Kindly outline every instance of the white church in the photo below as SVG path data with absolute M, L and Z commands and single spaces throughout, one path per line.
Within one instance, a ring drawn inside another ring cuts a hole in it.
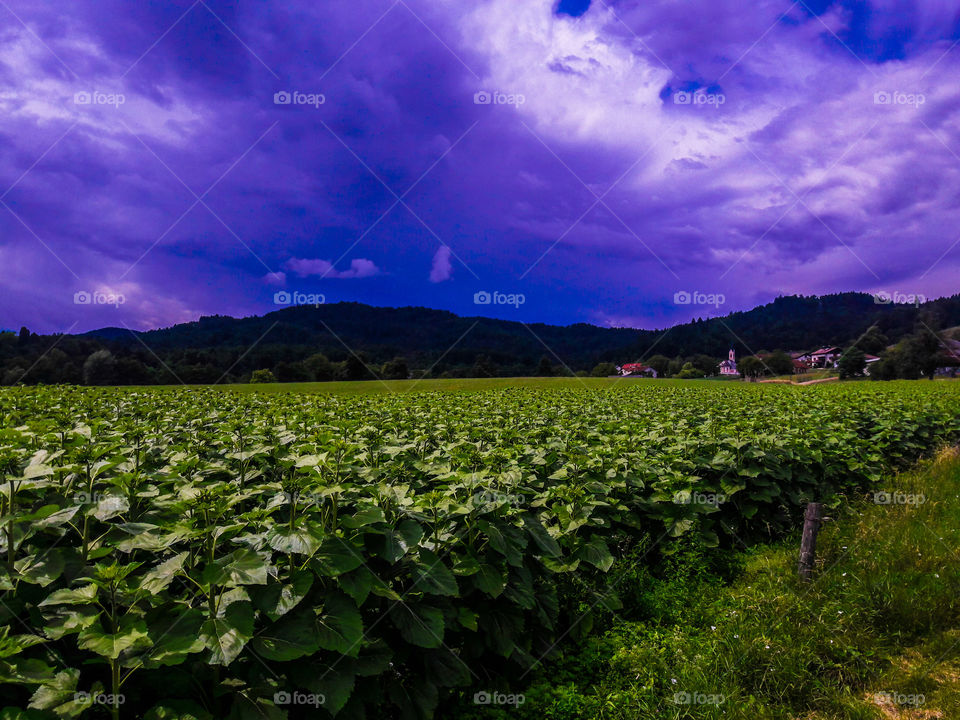
M 735 350 L 731 348 L 728 355 L 728 360 L 723 361 L 720 363 L 719 370 L 721 376 L 738 376 L 739 372 L 737 366 L 735 355 Z

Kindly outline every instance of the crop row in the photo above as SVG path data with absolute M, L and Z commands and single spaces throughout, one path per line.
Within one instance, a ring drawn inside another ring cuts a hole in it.
M 236 395 L 214 390 L 136 391 L 48 388 L 0 392 L 0 481 L 3 488 L 0 521 L 0 693 L 10 718 L 77 717 L 89 713 L 135 718 L 431 717 L 450 689 L 518 677 L 590 623 L 591 612 L 617 608 L 618 559 L 637 542 L 653 545 L 693 532 L 707 543 L 730 543 L 791 526 L 804 502 L 862 491 L 892 466 L 903 466 L 940 444 L 960 439 L 960 391 L 951 382 L 806 388 L 737 386 L 632 385 L 605 391 L 569 390 L 367 396 Z M 574 603 L 558 589 L 564 577 L 577 584 L 590 601 Z

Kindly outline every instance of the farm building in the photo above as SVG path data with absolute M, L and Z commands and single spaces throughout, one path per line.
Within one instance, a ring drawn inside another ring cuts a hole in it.
M 620 373 L 622 376 L 643 377 L 650 377 L 654 378 L 658 377 L 656 370 L 641 363 L 628 363 L 620 366 Z
M 943 364 L 936 369 L 935 374 L 956 377 L 960 368 L 960 341 L 951 339 L 946 339 L 942 341 L 943 347 L 940 360 Z
M 810 353 L 806 356 L 801 357 L 801 360 L 805 360 L 809 363 L 811 367 L 822 368 L 834 367 L 836 362 L 842 354 L 841 348 L 837 347 L 824 347 Z

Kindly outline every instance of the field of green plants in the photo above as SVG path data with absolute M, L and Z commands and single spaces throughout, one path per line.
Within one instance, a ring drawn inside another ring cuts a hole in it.
M 960 385 L 950 382 L 836 384 L 805 388 L 732 384 L 638 384 L 599 389 L 528 389 L 358 396 L 234 393 L 219 390 L 7 389 L 0 392 L 0 500 L 0 717 L 5 719 L 95 717 L 165 719 L 338 717 L 431 718 L 480 692 L 480 703 L 522 692 L 522 676 L 590 628 L 592 614 L 619 607 L 617 581 L 642 548 L 668 544 L 683 535 L 710 547 L 767 538 L 795 526 L 806 502 L 866 493 L 888 467 L 904 467 L 941 445 L 960 439 Z

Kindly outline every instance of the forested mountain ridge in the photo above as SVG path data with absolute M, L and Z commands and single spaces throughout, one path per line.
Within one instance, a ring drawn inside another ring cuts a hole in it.
M 872 294 L 844 293 L 821 296 L 784 296 L 751 310 L 697 320 L 661 330 L 605 328 L 584 323 L 560 326 L 476 317 L 460 317 L 450 312 L 416 307 L 389 308 L 353 303 L 290 307 L 253 317 L 210 316 L 172 327 L 135 333 L 124 328 L 105 328 L 74 336 L 38 336 L 27 331 L 0 334 L 0 380 L 4 382 L 87 382 L 83 370 L 91 354 L 106 351 L 111 355 L 102 376 L 118 384 L 166 382 L 208 382 L 245 380 L 254 369 L 270 369 L 281 380 L 298 380 L 365 377 L 387 362 L 403 359 L 393 370 L 421 373 L 432 367 L 431 375 L 531 375 L 544 370 L 544 359 L 558 371 L 589 371 L 599 363 L 622 363 L 649 357 L 653 353 L 671 357 L 701 355 L 722 358 L 732 346 L 739 356 L 777 349 L 808 350 L 825 345 L 848 345 L 874 324 L 893 343 L 922 327 L 936 329 L 960 325 L 960 294 L 915 305 L 878 303 Z M 304 363 L 312 357 L 312 369 Z

